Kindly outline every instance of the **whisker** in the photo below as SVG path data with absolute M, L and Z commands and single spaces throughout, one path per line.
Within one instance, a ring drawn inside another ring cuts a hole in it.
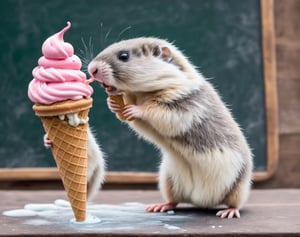
M 127 27 L 120 32 L 116 40 L 116 41 L 120 41 L 119 40 L 122 35 L 123 34 L 127 31 L 131 29 L 133 27 L 129 26 Z
M 87 44 L 83 38 L 81 38 L 82 43 L 83 45 L 83 49 L 79 49 L 80 54 L 78 55 L 80 58 L 82 62 L 82 69 L 86 74 L 88 71 L 88 65 L 90 62 L 94 57 L 93 46 L 92 39 L 93 38 L 89 37 L 88 46 Z
M 88 49 L 88 48 L 83 38 L 84 37 L 81 37 L 81 41 L 83 45 L 84 49 L 82 50 L 81 48 L 80 51 L 81 53 L 85 53 Z
M 100 26 L 100 48 L 102 48 L 104 43 L 103 40 L 103 24 L 101 21 Z
M 110 28 L 109 30 L 106 34 L 104 40 L 105 43 L 110 34 L 111 30 Z
M 92 41 L 92 40 L 91 36 L 89 39 L 89 43 L 90 55 L 93 55 L 94 53 L 94 49 Z

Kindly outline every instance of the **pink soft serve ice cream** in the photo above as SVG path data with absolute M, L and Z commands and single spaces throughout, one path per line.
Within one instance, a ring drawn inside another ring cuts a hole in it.
M 34 68 L 32 72 L 34 79 L 30 82 L 28 90 L 28 95 L 31 101 L 35 103 L 48 104 L 66 100 L 77 100 L 90 97 L 93 92 L 92 87 L 88 85 L 85 73 L 80 71 L 82 64 L 78 56 L 74 55 L 74 49 L 72 45 L 64 41 L 63 37 L 65 32 L 71 27 L 71 23 L 67 21 L 67 26 L 59 32 L 49 37 L 42 45 L 42 50 L 43 56 L 38 61 L 38 66 Z

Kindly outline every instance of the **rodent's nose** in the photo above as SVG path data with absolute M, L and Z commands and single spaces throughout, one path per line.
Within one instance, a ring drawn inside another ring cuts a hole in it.
M 94 77 L 97 75 L 98 71 L 97 64 L 92 62 L 92 64 L 91 62 L 88 66 L 88 71 L 91 76 Z
M 92 73 L 93 77 L 94 76 L 97 74 L 98 70 L 97 67 Z

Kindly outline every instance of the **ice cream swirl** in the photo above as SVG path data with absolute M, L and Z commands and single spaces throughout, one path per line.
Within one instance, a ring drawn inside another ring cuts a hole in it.
M 71 27 L 71 23 L 67 21 L 67 26 L 59 32 L 51 36 L 43 43 L 42 48 L 43 56 L 38 61 L 38 66 L 34 68 L 32 72 L 34 79 L 29 84 L 28 91 L 28 95 L 31 101 L 35 103 L 50 104 L 60 101 L 69 100 L 77 100 L 90 97 L 93 92 L 92 87 L 88 85 L 85 74 L 80 69 L 82 65 L 80 59 L 74 53 L 74 48 L 70 43 L 64 42 L 63 35 Z

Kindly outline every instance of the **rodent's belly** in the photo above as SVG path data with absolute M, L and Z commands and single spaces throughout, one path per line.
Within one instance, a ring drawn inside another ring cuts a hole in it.
M 168 163 L 165 167 L 169 169 L 167 173 L 170 173 L 173 184 L 177 186 L 173 191 L 174 196 L 180 200 L 178 201 L 190 202 L 198 206 L 207 207 L 212 207 L 220 204 L 238 177 L 240 164 L 239 161 L 241 160 L 237 153 L 230 149 L 223 148 L 223 153 L 221 154 L 218 149 L 205 154 L 206 153 L 197 153 L 192 157 L 184 157 L 177 153 L 168 154 L 167 156 Z
M 224 197 L 226 191 L 223 184 L 221 180 L 217 180 L 215 177 L 211 176 L 210 178 L 206 177 L 204 173 L 199 173 L 199 170 L 191 168 L 190 170 L 183 170 L 179 167 L 173 171 L 177 172 L 188 172 L 188 174 L 183 176 L 182 174 L 174 180 L 173 185 L 178 186 L 174 189 L 173 187 L 173 194 L 175 198 L 180 202 L 185 202 L 192 203 L 197 206 L 204 207 L 212 207 L 220 204 Z M 174 179 L 176 175 L 172 175 Z

